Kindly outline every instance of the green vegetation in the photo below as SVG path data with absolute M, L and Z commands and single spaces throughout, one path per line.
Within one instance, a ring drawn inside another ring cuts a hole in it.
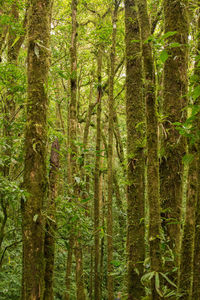
M 0 300 L 113 300 L 117 297 L 129 300 L 153 300 L 167 299 L 200 300 L 200 133 L 200 0 L 178 0 L 0 0 L 0 222 Z

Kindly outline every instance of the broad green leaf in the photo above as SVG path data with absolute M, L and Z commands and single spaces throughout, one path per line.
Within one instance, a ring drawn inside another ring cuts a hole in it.
M 160 55 L 160 60 L 163 62 L 161 63 L 165 63 L 169 56 L 166 50 L 163 50 Z
M 196 87 L 195 88 L 193 91 L 192 95 L 194 100 L 196 100 L 199 96 L 200 98 L 200 85 L 199 85 Z

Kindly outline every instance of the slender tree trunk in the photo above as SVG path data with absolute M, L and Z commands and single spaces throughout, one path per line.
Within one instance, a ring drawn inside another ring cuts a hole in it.
M 108 300 L 114 300 L 114 285 L 112 271 L 113 273 L 113 267 L 112 263 L 113 257 L 113 215 L 112 211 L 113 185 L 113 144 L 114 122 L 114 85 L 115 67 L 116 45 L 117 24 L 117 20 L 118 8 L 119 4 L 116 0 L 114 3 L 114 8 L 112 18 L 112 24 L 113 28 L 112 35 L 112 43 L 110 56 L 109 85 L 109 113 L 108 136 L 108 178 L 107 176 L 108 183 L 108 187 L 107 210 L 107 282 L 108 296 Z
M 89 280 L 90 278 L 89 289 L 89 295 L 90 299 L 93 299 L 93 274 L 94 276 L 93 269 L 93 262 L 94 264 L 93 254 L 94 250 L 93 252 L 93 248 L 91 245 L 90 250 L 90 275 Z
M 100 213 L 101 211 L 100 218 L 100 225 L 103 230 L 104 230 L 105 226 L 105 198 L 104 200 L 105 191 L 104 193 L 105 187 L 105 180 L 103 174 L 101 174 L 100 183 L 100 188 L 101 192 L 100 199 Z M 104 251 L 105 245 L 104 247 L 105 241 L 105 239 L 103 235 L 100 240 L 100 277 L 99 275 L 100 281 L 100 299 L 103 299 L 102 292 L 103 294 L 103 290 L 104 272 Z
M 200 142 L 199 140 L 197 140 L 196 147 L 196 154 L 194 157 L 195 162 L 196 160 L 197 168 L 197 192 L 196 190 L 197 196 L 197 200 L 195 214 L 195 239 L 194 243 L 193 264 L 193 279 L 192 294 L 191 299 L 200 299 L 200 170 Z M 198 43 L 197 48 L 197 53 L 195 67 L 195 73 L 197 81 L 195 85 L 199 85 L 200 79 L 200 59 L 199 55 L 200 51 L 200 14 L 198 18 L 197 39 Z M 198 131 L 200 127 L 200 111 L 196 116 L 196 129 L 197 139 L 198 139 L 199 135 L 198 136 Z M 198 97 L 195 103 L 196 105 L 200 105 L 200 97 Z M 198 14 L 200 10 L 200 1 L 198 1 Z
M 77 147 L 76 143 L 77 135 L 77 25 L 78 27 L 77 20 L 77 10 L 78 0 L 72 0 L 71 4 L 72 18 L 72 23 L 71 46 L 70 50 L 71 68 L 71 75 L 70 82 L 71 98 L 69 110 L 69 133 L 68 131 L 69 139 L 69 145 L 71 150 L 70 153 L 70 162 L 69 171 L 71 174 L 67 177 L 71 178 L 71 182 L 68 183 L 72 185 L 75 198 L 77 198 L 79 193 L 79 188 L 75 178 L 78 172 L 78 167 L 76 162 L 77 154 Z M 76 233 L 76 236 L 74 237 L 75 232 L 73 227 L 69 238 L 70 239 L 69 244 L 73 244 L 72 240 L 74 239 L 75 250 L 76 268 L 77 300 L 84 300 L 85 298 L 84 285 L 83 274 L 82 251 L 81 244 L 79 240 L 81 240 L 80 233 Z M 66 282 L 70 282 L 69 278 L 66 278 Z M 71 276 L 68 272 L 67 276 Z M 71 255 L 69 251 L 68 255 Z
M 76 299 L 79 300 L 84 300 L 86 299 L 85 295 L 84 286 L 83 266 L 83 263 L 82 250 L 80 242 L 77 240 L 76 239 L 75 246 L 75 250 L 76 268 L 76 287 L 77 291 L 76 295 L 77 295 Z
M 151 270 L 158 274 L 161 270 L 161 251 L 160 247 L 161 231 L 160 206 L 159 189 L 159 172 L 158 149 L 158 131 L 157 108 L 155 86 L 155 79 L 154 64 L 153 60 L 151 43 L 146 41 L 151 34 L 150 31 L 151 26 L 150 25 L 147 9 L 147 4 L 146 0 L 137 0 L 138 12 L 141 33 L 142 41 L 142 49 L 144 65 L 145 86 L 146 98 L 146 113 L 147 147 L 147 190 L 149 209 L 149 234 L 150 256 Z M 155 275 L 152 281 L 152 300 L 161 299 L 155 287 Z
M 52 144 L 50 162 L 49 185 L 49 201 L 47 210 L 48 218 L 47 216 L 45 236 L 44 253 L 46 265 L 45 268 L 45 277 L 44 275 L 45 285 L 44 300 L 53 300 L 54 296 L 53 295 L 53 278 L 54 266 L 55 246 L 55 242 L 56 220 L 55 221 L 56 213 L 56 209 L 55 200 L 58 195 L 58 187 L 59 173 L 58 175 L 59 167 L 59 155 L 60 147 L 59 142 L 57 137 Z
M 50 28 L 49 24 L 50 10 L 50 1 L 42 0 L 31 0 L 30 5 L 28 28 L 28 57 L 27 61 L 28 67 L 28 91 L 27 114 L 27 119 L 25 137 L 25 156 L 24 179 L 24 188 L 28 193 L 26 201 L 22 201 L 22 221 L 23 243 L 23 273 L 22 300 L 43 300 L 44 288 L 44 234 L 45 220 L 42 212 L 46 200 L 48 183 L 47 182 L 46 166 L 47 138 L 47 110 L 48 104 L 46 91 L 47 86 L 49 63 L 49 46 Z
M 128 158 L 127 167 L 127 179 L 128 183 L 127 190 L 127 200 L 128 210 L 127 214 L 128 218 L 127 237 L 128 272 L 128 300 L 139 299 L 144 295 L 144 288 L 141 282 L 141 277 L 143 274 L 143 263 L 145 255 L 144 231 L 145 233 L 143 218 L 144 220 L 144 192 L 145 188 L 144 177 L 144 168 L 145 164 L 144 149 L 144 133 L 145 122 L 144 111 L 145 107 L 143 95 L 142 69 L 141 48 L 140 43 L 133 43 L 133 40 L 140 40 L 140 35 L 139 26 L 137 18 L 136 7 L 135 1 L 125 0 L 125 15 L 126 37 L 126 104 L 127 126 L 127 154 Z
M 164 154 L 160 166 L 160 186 L 162 207 L 164 211 L 164 215 L 166 222 L 166 233 L 169 240 L 170 247 L 175 253 L 175 265 L 177 268 L 180 251 L 180 227 L 181 215 L 182 197 L 183 193 L 182 190 L 184 167 L 182 161 L 182 159 L 186 151 L 186 141 L 185 137 L 181 136 L 174 126 L 174 122 L 184 122 L 186 118 L 186 111 L 182 109 L 187 105 L 187 100 L 186 96 L 187 90 L 187 64 L 188 60 L 187 56 L 188 28 L 187 10 L 188 0 L 176 0 L 164 0 L 164 5 L 165 33 L 170 32 L 177 32 L 167 40 L 171 43 L 179 43 L 180 47 L 171 48 L 166 50 L 169 56 L 164 65 L 163 90 L 163 112 L 166 117 L 166 120 L 163 124 L 166 135 L 163 135 L 162 147 L 162 151 Z M 169 269 L 172 269 L 172 265 L 169 265 Z
M 73 253 L 74 243 L 74 239 L 72 235 L 71 235 L 69 239 L 69 244 L 67 257 L 66 272 L 65 283 L 66 291 L 64 296 L 64 300 L 70 300 L 70 294 L 71 276 L 72 263 Z
M 102 56 L 101 49 L 98 50 L 97 65 L 98 88 L 97 95 L 97 117 L 96 122 L 97 126 L 96 133 L 96 154 L 95 161 L 94 184 L 94 244 L 95 242 L 94 249 L 94 297 L 96 300 L 100 300 L 100 285 L 99 262 L 99 216 L 100 194 L 100 161 L 101 139 L 101 99 L 102 93 L 101 82 L 102 60 Z
M 124 173 L 126 172 L 124 162 L 125 162 L 124 153 L 124 149 L 122 140 L 119 128 L 119 125 L 117 113 L 115 107 L 114 110 L 114 122 L 115 128 L 114 132 L 116 143 L 116 148 L 119 160 L 122 167 L 122 169 L 124 172 Z
M 125 212 L 123 207 L 122 196 L 121 198 L 120 188 L 117 175 L 117 170 L 114 170 L 113 175 L 114 190 L 116 198 L 116 205 L 118 209 L 119 213 L 118 217 L 119 229 L 120 233 L 120 237 L 122 248 L 121 255 L 124 255 L 124 248 L 125 236 L 126 220 L 124 212 Z
M 186 206 L 186 213 L 181 246 L 179 274 L 178 287 L 178 291 L 183 295 L 179 298 L 182 300 L 188 300 L 191 295 L 192 281 L 193 259 L 194 240 L 195 226 L 195 214 L 197 198 L 198 176 L 198 172 L 197 168 L 198 164 L 198 159 L 196 159 L 196 145 L 191 145 L 190 143 L 189 148 L 189 153 L 194 156 L 194 160 L 189 164 L 188 179 L 187 195 Z

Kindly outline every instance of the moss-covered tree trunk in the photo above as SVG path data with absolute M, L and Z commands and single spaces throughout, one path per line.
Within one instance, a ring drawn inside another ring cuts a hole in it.
M 119 122 L 117 112 L 114 106 L 114 132 L 116 143 L 116 148 L 119 160 L 122 167 L 123 172 L 124 170 L 124 175 L 126 172 L 125 166 L 124 149 L 121 135 L 120 130 Z
M 144 130 L 145 122 L 144 111 L 145 107 L 143 95 L 142 61 L 141 54 L 141 47 L 140 42 L 133 43 L 133 40 L 140 40 L 140 36 L 139 25 L 137 17 L 135 1 L 125 0 L 125 15 L 126 37 L 126 102 L 127 136 L 127 179 L 128 183 L 127 188 L 127 214 L 128 218 L 127 235 L 128 276 L 128 299 L 133 300 L 140 299 L 144 294 L 144 288 L 141 282 L 141 277 L 143 274 L 143 263 L 145 256 L 145 245 L 144 241 L 145 231 L 143 219 L 144 219 L 144 192 L 145 188 L 144 177 L 144 168 L 145 164 L 144 149 Z
M 77 137 L 77 38 L 78 34 L 77 29 L 78 26 L 77 21 L 77 12 L 78 0 L 72 0 L 71 4 L 72 22 L 71 41 L 70 54 L 71 72 L 70 85 L 71 99 L 69 109 L 69 121 L 68 128 L 70 155 L 69 164 L 70 162 L 69 170 L 68 172 L 70 173 L 68 177 L 70 180 L 69 184 L 73 190 L 73 197 L 72 201 L 78 198 L 79 192 L 79 188 L 78 184 L 75 179 L 78 173 L 77 158 L 77 153 L 78 153 L 76 141 Z M 75 257 L 76 261 L 76 290 L 77 300 L 84 300 L 85 298 L 84 286 L 83 267 L 82 259 L 83 259 L 82 253 L 81 242 L 81 236 L 79 230 L 75 231 L 76 224 L 72 224 L 71 232 L 69 238 L 70 240 L 68 244 L 75 245 L 74 250 Z M 69 278 L 70 274 L 67 274 L 68 278 L 66 278 L 66 282 L 70 282 Z M 70 253 L 71 249 L 69 249 L 69 263 L 71 255 Z M 68 265 L 69 267 L 68 271 L 72 268 Z
M 161 271 L 161 251 L 160 247 L 161 231 L 160 207 L 159 186 L 159 172 L 158 149 L 158 130 L 157 109 L 155 85 L 155 74 L 151 42 L 147 42 L 147 40 L 151 34 L 149 29 L 151 28 L 147 9 L 147 4 L 146 0 L 137 0 L 138 12 L 142 41 L 142 48 L 144 67 L 145 92 L 146 102 L 146 121 L 147 143 L 147 192 L 149 211 L 149 240 L 150 258 L 151 270 L 157 273 Z M 155 283 L 155 276 L 152 281 L 152 299 L 155 300 L 160 299 L 160 297 L 156 290 Z
M 97 78 L 98 82 L 97 99 L 97 103 L 96 126 L 96 150 L 95 161 L 94 184 L 94 298 L 98 300 L 100 300 L 100 284 L 99 255 L 100 249 L 99 244 L 99 219 L 100 191 L 100 161 L 101 139 L 101 104 L 102 90 L 101 83 L 102 61 L 102 56 L 101 49 L 98 50 L 97 65 Z
M 194 157 L 195 162 L 196 160 L 197 168 L 197 189 L 196 191 L 197 195 L 197 199 L 195 215 L 195 239 L 194 243 L 193 264 L 193 277 L 192 294 L 191 299 L 200 299 L 200 145 L 199 134 L 198 134 L 200 126 L 200 111 L 196 116 L 196 131 L 197 137 L 196 150 L 196 154 Z M 200 14 L 198 18 L 197 37 L 197 51 L 195 67 L 195 74 L 196 80 L 195 87 L 200 84 L 200 55 L 199 57 L 200 49 Z M 196 100 L 196 105 L 200 105 L 200 98 L 199 96 Z M 198 14 L 200 10 L 200 1 L 198 0 Z
M 168 43 L 179 43 L 181 47 L 175 47 L 167 48 L 166 50 L 169 56 L 164 65 L 163 82 L 163 113 L 166 117 L 163 123 L 165 134 L 163 135 L 162 148 L 162 152 L 163 154 L 160 166 L 160 175 L 161 199 L 166 225 L 166 231 L 170 247 L 175 252 L 175 265 L 178 266 L 179 253 L 180 247 L 180 229 L 182 198 L 182 188 L 184 167 L 182 161 L 182 159 L 186 151 L 186 139 L 178 133 L 173 122 L 184 122 L 186 115 L 186 111 L 182 109 L 187 105 L 186 92 L 187 94 L 187 52 L 188 30 L 187 10 L 188 0 L 164 0 L 164 19 L 165 33 L 174 32 L 175 34 L 168 39 Z M 173 266 L 169 266 L 170 270 Z
M 183 230 L 183 234 L 181 243 L 180 258 L 179 274 L 178 279 L 178 291 L 183 295 L 179 298 L 182 300 L 186 300 L 190 299 L 191 294 L 192 282 L 193 258 L 194 241 L 195 225 L 195 215 L 197 195 L 198 179 L 198 169 L 197 171 L 198 162 L 196 150 L 196 146 L 194 143 L 193 145 L 189 144 L 189 154 L 194 155 L 194 159 L 192 161 L 189 165 L 187 189 L 186 212 L 184 225 Z M 198 299 L 197 297 L 193 299 Z
M 123 203 L 121 195 L 120 186 L 118 179 L 117 172 L 117 170 L 114 170 L 113 175 L 113 180 L 114 186 L 113 186 L 116 199 L 116 206 L 118 210 L 118 220 L 120 236 L 121 245 L 122 247 L 120 252 L 122 256 L 123 254 L 124 256 L 124 247 L 125 237 L 126 223 L 125 210 L 123 206 Z
M 114 98 L 114 86 L 115 68 L 116 44 L 117 24 L 117 20 L 118 8 L 119 4 L 117 0 L 115 0 L 114 5 L 112 16 L 112 25 L 113 29 L 112 34 L 112 43 L 110 56 L 109 77 L 109 111 L 108 134 L 108 161 L 107 165 L 108 169 L 108 175 L 107 179 L 108 183 L 108 187 L 107 210 L 107 280 L 108 300 L 114 300 L 114 285 L 112 271 L 113 273 L 113 267 L 112 263 L 113 257 L 113 214 L 112 210 L 113 186 L 113 144 L 114 122 L 114 107 L 115 103 Z
M 46 166 L 47 134 L 47 111 L 48 107 L 47 92 L 47 86 L 49 63 L 49 48 L 50 26 L 49 22 L 50 12 L 50 1 L 44 0 L 31 0 L 30 5 L 28 27 L 28 56 L 27 60 L 28 72 L 28 89 L 27 112 L 27 116 L 25 138 L 25 155 L 24 178 L 24 188 L 28 194 L 25 201 L 22 200 L 22 221 L 23 243 L 23 269 L 22 300 L 42 300 L 44 292 L 44 234 L 45 222 L 43 213 L 44 205 L 46 200 L 48 183 L 47 182 Z
M 66 290 L 64 296 L 64 300 L 70 300 L 70 294 L 71 276 L 72 263 L 73 255 L 74 239 L 72 235 L 71 235 L 69 239 L 69 244 L 67 256 L 66 269 L 65 286 Z
M 54 300 L 53 289 L 53 277 L 54 267 L 55 245 L 56 217 L 56 205 L 55 200 L 58 195 L 59 165 L 59 155 L 60 147 L 59 142 L 57 137 L 52 144 L 51 151 L 50 162 L 49 185 L 49 199 L 48 201 L 47 212 L 46 229 L 45 234 L 44 253 L 46 266 L 45 267 L 45 276 L 44 274 L 45 285 L 44 300 Z

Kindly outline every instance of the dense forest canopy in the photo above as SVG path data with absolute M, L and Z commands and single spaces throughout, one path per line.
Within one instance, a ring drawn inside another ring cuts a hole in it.
M 163 299 L 200 300 L 200 114 L 200 0 L 7 0 L 0 0 L 0 229 L 0 300 L 74 300 L 101 299 L 158 300 Z

